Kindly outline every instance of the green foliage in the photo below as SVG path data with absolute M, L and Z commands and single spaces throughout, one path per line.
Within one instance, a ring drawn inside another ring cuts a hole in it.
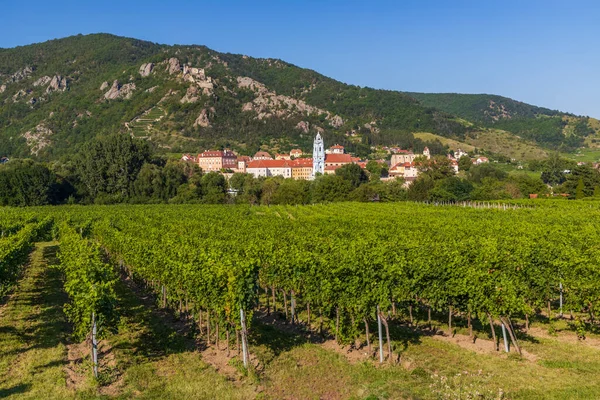
M 481 183 L 485 178 L 489 178 L 497 180 L 502 180 L 507 178 L 508 174 L 504 171 L 501 170 L 490 163 L 484 163 L 473 167 L 469 169 L 468 174 L 469 180 L 475 183 Z
M 91 333 L 92 325 L 92 314 L 94 314 L 97 322 L 99 336 L 102 337 L 117 328 L 118 317 L 116 310 L 116 300 L 115 285 L 118 278 L 116 272 L 110 265 L 103 261 L 104 257 L 100 245 L 80 236 L 74 228 L 63 222 L 59 228 L 60 247 L 59 258 L 61 267 L 65 275 L 65 292 L 69 295 L 70 301 L 65 307 L 65 313 L 68 319 L 74 326 L 73 335 L 76 340 L 80 341 L 84 339 Z
M 350 183 L 353 188 L 357 188 L 362 184 L 368 182 L 369 178 L 363 169 L 358 165 L 353 163 L 349 163 L 340 167 L 335 170 L 335 175 Z
M 22 161 L 14 161 L 0 167 L 0 205 L 5 206 L 35 206 L 51 204 L 57 204 L 64 200 L 70 193 L 70 187 L 61 185 L 55 174 L 49 170 L 47 166 L 28 160 Z
M 94 140 L 84 145 L 78 154 L 75 165 L 78 180 L 84 190 L 86 195 L 93 199 L 103 196 L 113 199 L 117 202 L 125 200 L 131 192 L 135 192 L 133 184 L 144 164 L 150 160 L 151 153 L 149 145 L 145 142 L 120 134 L 116 134 Z M 142 179 L 152 179 L 150 170 L 146 170 Z M 142 192 L 146 190 L 141 188 Z
M 464 171 L 469 171 L 473 165 L 471 158 L 468 156 L 462 155 L 458 161 L 458 164 L 459 170 Z
M 596 133 L 589 125 L 587 117 L 577 117 L 573 135 L 566 135 L 565 130 L 566 123 L 562 117 L 573 115 L 531 105 L 500 96 L 484 94 L 428 93 L 406 93 L 422 102 L 426 106 L 435 108 L 483 126 L 505 130 L 550 148 L 560 148 L 566 150 L 571 150 L 583 146 L 583 138 Z

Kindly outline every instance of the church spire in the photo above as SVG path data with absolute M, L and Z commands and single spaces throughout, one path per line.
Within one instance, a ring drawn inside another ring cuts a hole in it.
M 321 136 L 318 132 L 314 140 L 313 149 L 313 172 L 311 177 L 313 180 L 317 173 L 323 174 L 325 165 L 325 158 L 324 143 Z

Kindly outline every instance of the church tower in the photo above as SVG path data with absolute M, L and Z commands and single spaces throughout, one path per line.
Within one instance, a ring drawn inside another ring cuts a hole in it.
M 316 173 L 324 174 L 325 162 L 325 158 L 324 143 L 320 134 L 318 133 L 314 140 L 313 149 L 313 172 L 311 178 L 314 179 Z

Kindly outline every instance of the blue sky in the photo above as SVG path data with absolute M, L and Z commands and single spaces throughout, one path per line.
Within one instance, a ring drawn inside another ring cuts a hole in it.
M 464 0 L 328 1 L 259 0 L 249 1 L 130 1 L 0 0 L 2 14 L 0 28 L 0 47 L 12 47 L 80 33 L 105 32 L 169 44 L 202 44 L 219 51 L 248 54 L 252 56 L 279 58 L 351 84 L 396 90 L 430 92 L 489 93 L 502 95 L 533 104 L 600 118 L 600 2 L 588 0 L 488 0 L 468 1 Z

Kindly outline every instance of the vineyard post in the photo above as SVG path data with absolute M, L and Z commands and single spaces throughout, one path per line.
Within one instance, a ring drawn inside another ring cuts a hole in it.
M 559 285 L 560 292 L 560 296 L 559 303 L 560 301 L 559 307 L 560 305 L 560 310 L 559 314 L 561 318 L 563 315 L 563 289 L 562 282 L 560 282 Z
M 506 328 L 504 323 L 501 319 L 501 323 L 503 338 L 504 342 L 505 352 L 508 353 L 509 351 L 509 344 L 507 340 L 506 333 Z
M 93 373 L 95 378 L 98 378 L 98 366 L 97 349 L 98 345 L 96 336 L 97 332 L 97 328 L 95 314 L 96 313 L 92 312 L 92 353 L 93 369 Z
M 294 295 L 294 290 L 291 290 L 290 293 L 290 300 L 291 318 L 291 324 L 294 325 L 296 316 L 295 315 L 295 309 L 296 303 Z
M 366 339 L 368 351 L 369 355 L 372 356 L 371 349 L 370 337 L 369 331 L 369 327 L 368 322 L 366 318 L 363 318 L 364 324 L 365 322 Z
M 384 358 L 383 353 L 383 341 L 381 316 L 380 315 L 379 306 L 377 306 L 377 313 L 378 329 L 379 347 L 380 363 L 383 363 Z
M 241 329 L 241 335 L 243 359 L 243 363 L 245 368 L 249 367 L 248 366 L 247 348 L 246 333 L 247 335 L 246 328 L 244 311 L 241 307 L 240 309 Z

